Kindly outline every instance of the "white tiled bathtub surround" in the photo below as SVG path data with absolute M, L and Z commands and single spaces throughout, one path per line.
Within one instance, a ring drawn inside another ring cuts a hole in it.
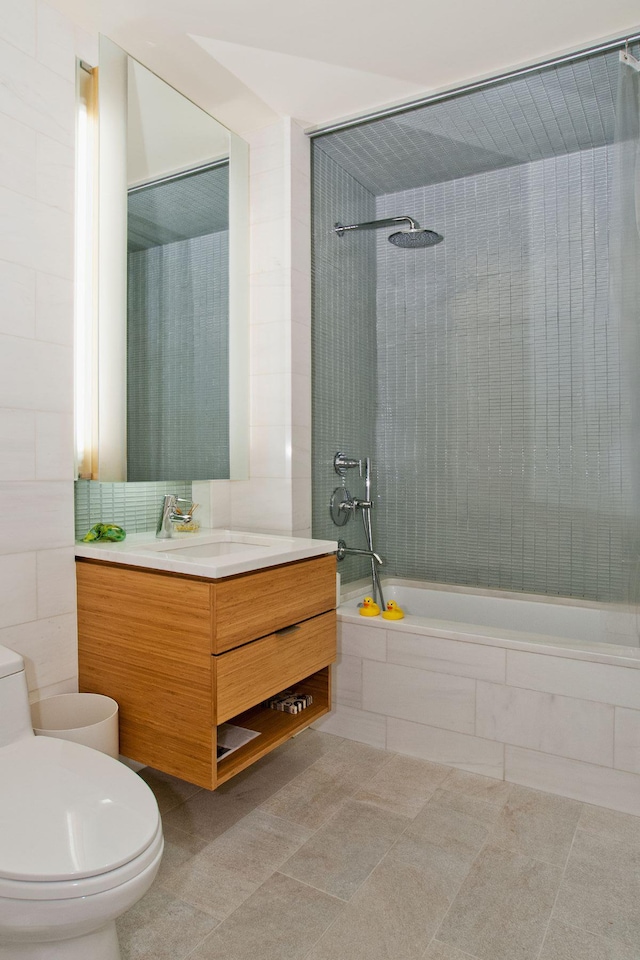
M 351 592 L 339 611 L 338 660 L 334 669 L 334 710 L 318 727 L 340 736 L 581 800 L 640 816 L 640 647 L 634 644 L 634 615 L 588 603 L 479 590 L 389 580 L 385 586 L 385 599 L 396 598 L 408 615 L 400 621 L 360 617 L 356 602 L 370 590 L 369 585 Z M 630 637 L 628 646 L 605 642 L 611 634 Z

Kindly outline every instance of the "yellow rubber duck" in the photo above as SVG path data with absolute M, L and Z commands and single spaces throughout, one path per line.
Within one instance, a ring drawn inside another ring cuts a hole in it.
M 380 614 L 380 608 L 373 598 L 366 596 L 363 601 L 362 604 L 359 608 L 359 612 L 361 616 L 372 617 Z
M 395 601 L 391 600 L 386 603 L 386 608 L 382 613 L 382 618 L 389 620 L 398 620 L 404 618 L 405 615 L 403 611 Z

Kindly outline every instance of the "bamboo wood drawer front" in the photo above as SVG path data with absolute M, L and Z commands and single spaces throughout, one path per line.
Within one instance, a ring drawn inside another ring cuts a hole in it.
M 329 711 L 331 703 L 330 665 L 336 658 L 335 556 L 324 556 L 215 581 L 85 559 L 77 561 L 79 670 L 80 690 L 113 696 L 120 704 L 120 744 L 123 755 L 211 790 Z M 251 728 L 259 731 L 259 736 L 217 764 L 217 725 L 229 720 L 240 723 L 249 710 Z M 261 702 L 294 684 L 313 695 L 313 709 L 291 716 L 269 710 Z
M 112 696 L 119 704 L 120 746 L 123 755 L 203 785 L 211 786 L 212 722 L 214 718 L 211 698 L 210 597 L 208 584 L 185 578 L 162 577 L 150 572 L 91 562 L 79 562 L 77 566 L 78 604 L 79 665 L 80 690 Z
M 223 722 L 314 673 L 335 660 L 336 614 L 334 610 L 277 633 L 260 639 L 213 658 L 216 690 L 216 715 L 218 724 Z
M 214 613 L 213 632 L 213 653 L 222 653 L 250 640 L 266 636 L 301 620 L 305 620 L 335 608 L 336 584 L 334 555 L 317 558 L 255 572 L 212 584 Z

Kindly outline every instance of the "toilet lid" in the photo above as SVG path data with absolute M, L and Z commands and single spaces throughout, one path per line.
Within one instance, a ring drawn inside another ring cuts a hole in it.
M 67 741 L 34 735 L 0 749 L 0 878 L 34 881 L 54 881 L 94 876 L 116 868 L 137 857 L 152 841 L 158 829 L 159 815 L 155 797 L 144 781 L 123 764 L 95 750 Z

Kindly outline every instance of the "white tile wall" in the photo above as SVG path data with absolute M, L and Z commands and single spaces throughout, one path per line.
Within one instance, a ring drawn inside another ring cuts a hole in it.
M 74 158 L 74 151 L 72 147 L 61 144 L 50 138 L 39 134 L 37 144 L 36 187 L 36 198 L 52 207 L 57 207 L 73 214 Z
M 71 347 L 73 346 L 73 327 L 69 325 L 68 318 L 73 312 L 73 291 L 68 281 L 40 271 L 36 278 L 36 320 L 35 335 L 38 339 Z
M 76 617 L 75 612 L 56 617 L 34 620 L 10 627 L 0 629 L 0 644 L 15 650 L 25 658 L 27 682 L 30 692 L 35 694 L 44 687 L 67 682 L 76 686 L 77 680 L 77 658 Z
M 46 550 L 38 550 L 37 555 L 37 618 L 44 619 L 74 613 L 76 608 L 75 569 L 75 562 L 73 554 L 68 548 Z
M 0 286 L 3 296 L 3 308 L 0 312 L 0 334 L 4 334 L 29 338 L 35 336 L 36 322 L 36 274 L 34 270 L 13 262 L 0 260 Z
M 332 668 L 333 677 L 332 682 L 332 691 L 334 700 L 339 704 L 356 708 L 362 709 L 362 658 L 354 657 L 339 653 L 336 662 Z
M 251 238 L 250 243 L 250 438 L 250 481 L 232 483 L 232 524 L 308 536 L 311 532 L 311 449 L 310 278 L 309 221 L 310 200 L 309 147 L 301 127 L 287 118 L 260 131 L 250 137 Z
M 386 744 L 386 723 L 385 718 L 379 715 L 336 703 L 333 707 L 332 712 L 314 724 L 314 728 L 339 736 L 365 743 L 377 747 L 384 748 Z
M 75 61 L 76 49 L 74 33 L 69 29 L 68 22 L 62 13 L 44 3 L 39 3 L 37 11 L 37 51 L 38 59 L 51 70 L 71 82 L 75 82 Z
M 0 481 L 18 481 L 35 479 L 35 469 L 36 447 L 35 439 L 36 415 L 33 411 L 28 411 L 0 408 L 0 449 L 2 453 L 0 460 Z
M 18 337 L 3 336 L 3 348 L 0 357 L 0 408 L 9 408 L 25 410 L 54 411 L 72 413 L 73 405 L 71 390 L 73 371 L 73 360 L 71 348 L 43 341 Z
M 607 806 L 623 812 L 640 815 L 640 778 L 634 774 L 592 764 L 553 756 L 508 745 L 505 749 L 505 780 L 552 793 L 558 794 L 593 804 Z
M 552 658 L 530 653 L 509 651 L 507 655 L 507 684 L 528 689 L 598 701 L 640 710 L 640 671 L 611 665 L 585 662 L 561 658 Z
M 387 634 L 385 630 L 378 629 L 365 625 L 353 624 L 346 621 L 338 621 L 338 651 L 347 655 L 379 661 L 384 661 L 388 658 L 386 652 L 387 644 Z
M 0 607 L 0 627 L 9 627 L 30 620 L 35 620 L 37 615 L 36 552 L 25 553 L 0 557 L 0 579 L 3 601 Z
M 64 16 L 40 0 L 0 0 L 0 331 L 0 497 L 6 506 L 0 555 L 0 643 L 18 650 L 26 658 L 28 682 L 33 696 L 75 688 L 77 680 L 73 546 L 73 463 L 72 430 L 73 258 L 72 254 L 76 52 L 88 57 L 97 44 L 95 38 L 82 37 Z
M 74 472 L 73 417 L 72 413 L 38 412 L 36 416 L 36 480 L 72 480 Z
M 615 708 L 615 757 L 614 766 L 618 769 L 640 774 L 640 711 L 621 708 Z
M 334 670 L 334 711 L 321 728 L 351 739 L 382 742 L 383 726 L 388 749 L 633 813 L 640 813 L 640 709 L 629 708 L 636 705 L 640 672 L 632 667 L 587 661 L 557 655 L 516 651 L 437 636 L 414 634 L 361 621 L 344 614 L 338 624 L 338 660 Z
M 291 532 L 292 514 L 292 481 L 287 479 L 273 479 L 257 478 L 246 481 L 232 482 L 231 487 L 231 511 L 234 527 L 278 534 Z
M 440 727 L 463 733 L 475 733 L 475 680 L 409 668 L 387 663 L 365 660 L 363 664 L 363 689 L 362 704 L 364 709 L 385 715 Z
M 72 550 L 74 542 L 74 521 L 73 482 L 69 481 L 46 481 L 15 483 L 0 483 L 0 502 L 11 505 L 11 509 L 4 512 L 0 545 L 0 555 L 14 554 L 41 549 L 51 549 L 64 546 Z
M 232 483 L 227 480 L 218 480 L 216 481 L 194 481 L 192 485 L 192 495 L 195 502 L 199 505 L 197 517 L 202 527 L 227 528 L 232 526 L 231 495 Z
M 397 752 L 464 769 L 481 775 L 502 779 L 504 775 L 504 748 L 502 744 L 459 733 L 422 724 L 390 718 L 387 721 L 387 748 Z
M 391 630 L 388 634 L 388 660 L 395 663 L 430 671 L 499 682 L 504 682 L 505 674 L 506 652 L 498 648 L 433 637 L 425 644 L 423 636 L 396 633 Z
M 612 705 L 516 688 L 502 684 L 479 682 L 477 688 L 476 732 L 479 736 L 548 753 L 613 767 L 614 709 Z
M 25 126 L 18 121 L 4 115 L 0 119 L 0 180 L 5 187 L 24 195 L 32 197 L 36 197 L 36 157 L 37 133 L 33 130 Z
M 32 57 L 35 56 L 37 33 L 36 27 L 37 9 L 36 0 L 24 0 L 19 4 L 11 4 L 5 0 L 0 7 L 3 27 L 2 32 L 2 39 Z

